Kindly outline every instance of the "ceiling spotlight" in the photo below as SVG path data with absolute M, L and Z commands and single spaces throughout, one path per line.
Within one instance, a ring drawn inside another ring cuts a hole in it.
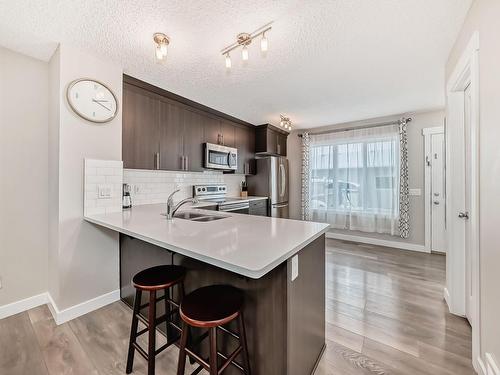
M 252 33 L 241 33 L 237 35 L 236 42 L 224 48 L 221 52 L 226 58 L 226 67 L 230 67 L 232 63 L 228 62 L 228 54 L 235 49 L 242 47 L 242 60 L 246 62 L 249 58 L 249 52 L 248 47 L 252 42 L 253 39 L 261 35 L 262 36 L 261 43 L 261 51 L 266 52 L 268 49 L 268 40 L 265 34 L 268 31 L 272 28 L 272 22 L 258 29 Z
M 156 33 L 153 35 L 153 39 L 155 44 L 155 55 L 157 60 L 160 61 L 164 60 L 167 56 L 168 46 L 170 42 L 168 36 L 162 33 Z
M 265 33 L 266 32 L 262 33 L 261 46 L 261 51 L 263 52 L 267 52 L 268 50 L 268 40 L 266 36 L 265 37 Z
M 280 126 L 290 131 L 292 128 L 292 123 L 289 117 L 283 116 L 285 115 L 280 114 Z
M 232 65 L 231 60 L 229 53 L 227 53 L 225 59 L 226 68 L 230 69 Z

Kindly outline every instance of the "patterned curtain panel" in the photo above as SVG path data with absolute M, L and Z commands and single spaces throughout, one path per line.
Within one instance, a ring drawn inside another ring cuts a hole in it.
M 408 158 L 407 119 L 404 118 L 400 120 L 399 128 L 400 148 L 400 190 L 399 209 L 400 213 L 399 218 L 399 230 L 401 238 L 408 238 L 410 230 L 410 211 L 409 188 Z
M 302 136 L 302 160 L 301 183 L 301 216 L 302 220 L 311 220 L 310 204 L 310 193 L 309 195 L 310 184 L 310 136 L 308 132 L 304 132 Z

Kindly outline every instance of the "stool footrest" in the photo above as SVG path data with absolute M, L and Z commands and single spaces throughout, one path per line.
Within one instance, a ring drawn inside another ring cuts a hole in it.
M 237 350 L 239 349 L 239 351 L 232 359 L 230 363 L 231 364 L 244 373 L 245 371 L 243 367 L 239 363 L 234 360 L 237 355 L 241 352 L 242 348 L 241 345 Z M 223 359 L 227 361 L 228 359 L 229 358 L 222 353 L 218 351 L 217 354 L 219 356 Z M 222 370 L 226 367 L 224 367 L 220 369 Z

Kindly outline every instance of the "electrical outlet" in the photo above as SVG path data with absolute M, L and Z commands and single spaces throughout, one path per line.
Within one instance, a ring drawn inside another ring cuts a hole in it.
M 98 199 L 108 199 L 112 198 L 112 185 L 108 184 L 100 184 L 102 185 L 98 185 Z

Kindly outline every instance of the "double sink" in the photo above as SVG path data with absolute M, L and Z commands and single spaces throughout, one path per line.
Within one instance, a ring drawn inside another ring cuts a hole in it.
M 212 215 L 203 213 L 199 213 L 188 211 L 182 211 L 174 214 L 174 218 L 182 219 L 197 222 L 207 222 L 214 221 L 222 219 L 229 217 L 229 216 L 216 215 Z M 167 215 L 165 214 L 161 214 L 165 216 Z

